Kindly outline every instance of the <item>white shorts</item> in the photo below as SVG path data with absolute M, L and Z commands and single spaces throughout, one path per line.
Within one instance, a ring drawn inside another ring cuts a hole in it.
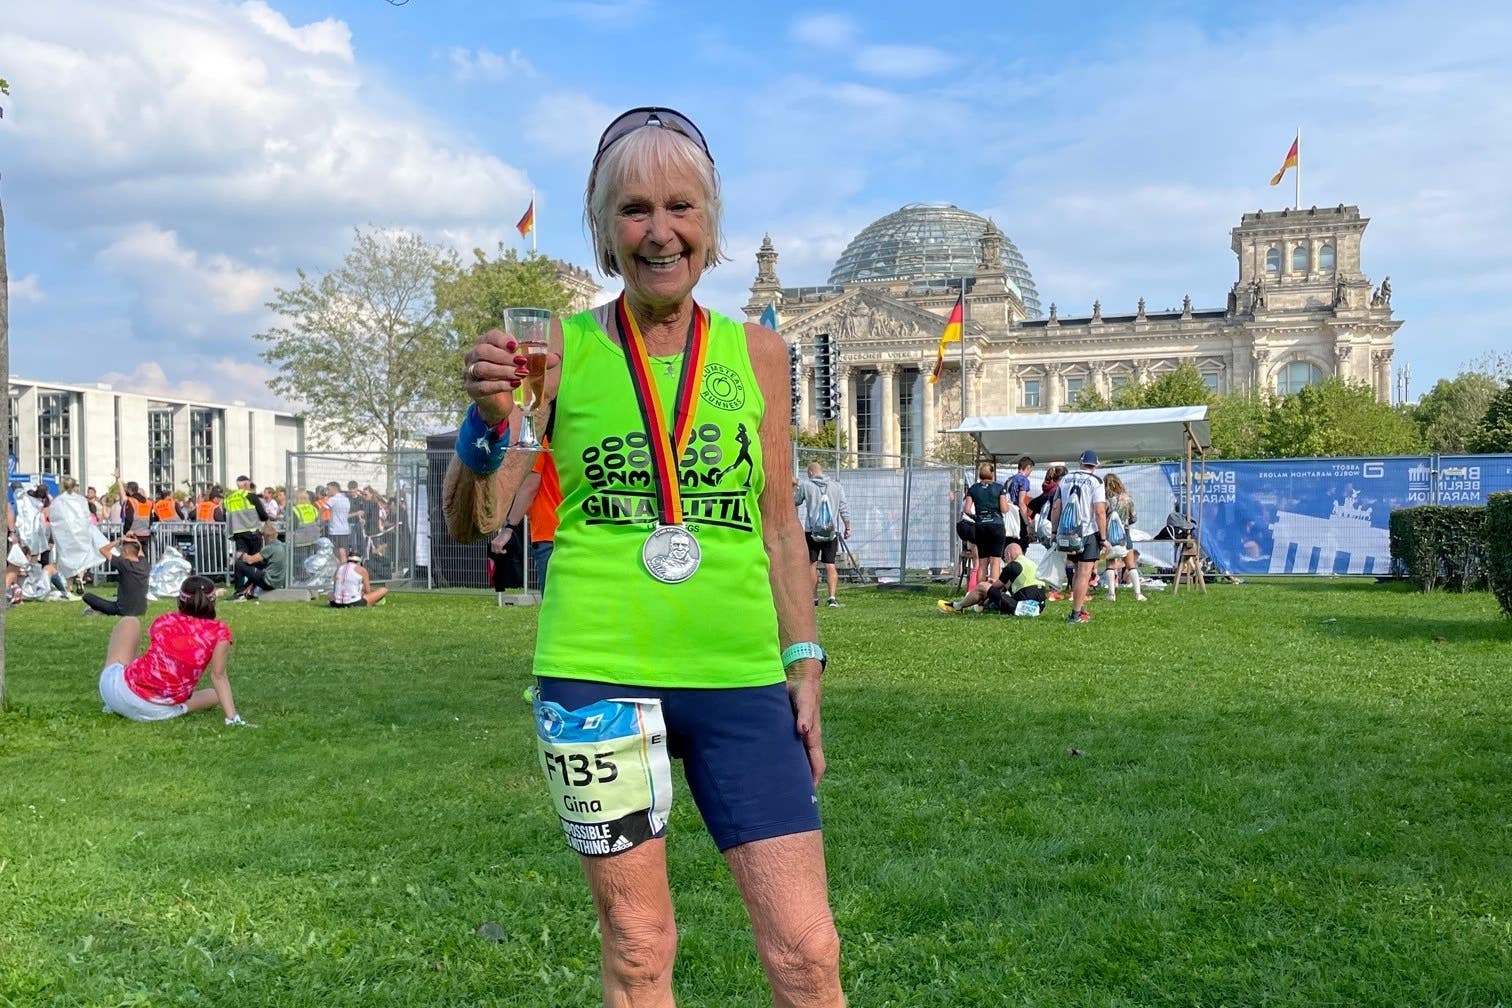
M 99 684 L 99 691 L 106 710 L 134 721 L 154 721 L 172 719 L 188 712 L 187 704 L 159 704 L 143 699 L 130 689 L 124 678 L 124 666 L 120 663 L 112 663 L 103 669 Z

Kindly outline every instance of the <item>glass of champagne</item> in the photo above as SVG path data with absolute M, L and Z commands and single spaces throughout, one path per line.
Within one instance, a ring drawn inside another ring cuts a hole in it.
M 527 358 L 527 374 L 515 392 L 516 400 L 520 404 L 523 420 L 520 437 L 510 449 L 537 451 L 544 450 L 533 429 L 533 413 L 544 397 L 550 333 L 551 312 L 545 309 L 521 307 L 506 309 L 504 332 L 514 339 L 517 345 L 516 354 Z

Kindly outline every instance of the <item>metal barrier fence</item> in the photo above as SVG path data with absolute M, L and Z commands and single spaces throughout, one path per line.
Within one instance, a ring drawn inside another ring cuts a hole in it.
M 372 583 L 429 585 L 427 578 L 428 557 L 417 556 L 417 545 L 425 541 L 426 486 L 428 478 L 426 452 L 416 450 L 393 452 L 287 452 L 285 469 L 286 523 L 304 492 L 313 503 L 330 483 L 336 483 L 349 498 L 348 530 L 343 540 L 322 516 L 317 534 L 332 539 L 334 545 L 361 550 Z M 296 583 L 315 548 L 304 542 L 296 526 L 289 568 L 289 583 Z M 347 489 L 354 482 L 358 485 L 355 497 Z
M 393 580 L 414 588 L 519 588 L 523 578 L 515 548 L 492 558 L 485 543 L 462 544 L 447 535 L 441 508 L 441 485 L 453 455 L 451 436 L 434 437 L 425 452 L 371 453 L 310 452 L 288 454 L 286 480 L 291 507 L 294 500 L 293 488 L 315 489 L 333 480 L 344 486 L 354 479 L 385 500 L 387 520 L 381 534 L 388 555 L 394 557 Z M 868 466 L 824 469 L 845 494 L 853 531 L 841 549 L 840 563 L 853 579 L 890 584 L 910 582 L 953 572 L 958 555 L 953 526 L 959 498 L 959 476 L 955 469 L 931 466 L 900 467 L 895 459 L 867 458 Z M 831 455 L 797 447 L 795 457 L 802 466 L 816 457 L 827 463 Z M 370 559 L 374 540 L 368 537 Z
M 162 555 L 165 547 L 173 547 L 190 563 L 194 573 L 216 578 L 226 578 L 230 576 L 232 548 L 223 522 L 168 521 L 153 523 L 147 542 L 148 559 L 155 563 Z M 119 538 L 123 524 L 118 521 L 99 522 L 99 531 L 108 539 Z

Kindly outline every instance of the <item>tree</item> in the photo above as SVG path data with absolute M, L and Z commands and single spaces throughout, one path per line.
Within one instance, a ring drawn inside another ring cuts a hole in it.
M 1136 387 L 1137 404 L 1139 408 L 1155 408 L 1212 404 L 1215 396 L 1205 383 L 1202 375 L 1191 361 L 1184 361 L 1173 371 L 1167 373 L 1150 383 Z
M 1467 452 L 1479 433 L 1487 411 L 1502 386 L 1492 375 L 1478 371 L 1466 371 L 1451 379 L 1442 379 L 1422 397 L 1412 413 L 1429 451 L 1453 454 Z
M 301 269 L 297 288 L 278 288 L 268 306 L 282 321 L 255 337 L 271 345 L 260 357 L 280 372 L 267 383 L 275 393 L 302 405 L 315 422 L 312 440 L 390 452 L 400 447 L 418 415 L 436 414 L 456 402 L 462 365 L 435 303 L 436 277 L 456 268 L 456 254 L 425 242 L 418 234 L 359 231 L 340 268 L 314 281 Z
M 492 328 L 502 327 L 504 311 L 512 307 L 532 307 L 548 309 L 559 316 L 568 309 L 573 294 L 559 280 L 556 262 L 532 252 L 523 257 L 514 249 L 506 249 L 501 243 L 497 248 L 497 258 L 490 260 L 482 249 L 473 249 L 474 262 L 465 269 L 449 269 L 438 276 L 435 286 L 436 305 L 459 353 L 471 345 L 478 335 Z M 460 386 L 454 382 L 458 406 L 463 401 Z
M 1261 458 L 1263 436 L 1273 403 L 1271 393 L 1239 392 L 1214 397 L 1209 412 L 1212 453 L 1217 457 L 1233 459 Z
M 1505 387 L 1498 392 L 1489 405 L 1477 433 L 1470 443 L 1470 450 L 1477 453 L 1499 453 L 1512 452 L 1512 379 L 1509 379 Z
M 1410 418 L 1377 400 L 1369 385 L 1347 383 L 1334 377 L 1273 401 L 1263 424 L 1260 439 L 1260 457 L 1274 458 L 1393 455 L 1420 453 L 1424 447 L 1421 436 Z

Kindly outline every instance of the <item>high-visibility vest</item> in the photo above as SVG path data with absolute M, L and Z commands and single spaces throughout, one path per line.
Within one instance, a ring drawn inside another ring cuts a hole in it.
M 211 522 L 215 520 L 215 513 L 217 506 L 213 500 L 201 501 L 197 506 L 196 515 L 197 520 L 203 522 Z
M 227 520 L 229 534 L 233 536 L 239 534 L 256 531 L 261 523 L 248 491 L 239 489 L 224 497 L 224 508 Z
M 139 525 L 144 529 L 149 525 L 152 512 L 152 506 L 150 502 L 127 497 L 126 502 L 130 507 L 133 515 L 132 527 Z
M 161 521 L 173 521 L 178 519 L 178 513 L 174 501 L 170 498 L 162 498 L 154 502 L 151 508 L 151 514 Z
M 322 521 L 329 522 L 331 514 L 331 511 L 326 497 L 323 496 L 317 499 L 317 505 L 320 517 Z
M 292 509 L 293 521 L 291 544 L 296 545 L 308 545 L 314 543 L 319 537 L 319 513 L 313 504 L 302 503 L 297 505 Z

